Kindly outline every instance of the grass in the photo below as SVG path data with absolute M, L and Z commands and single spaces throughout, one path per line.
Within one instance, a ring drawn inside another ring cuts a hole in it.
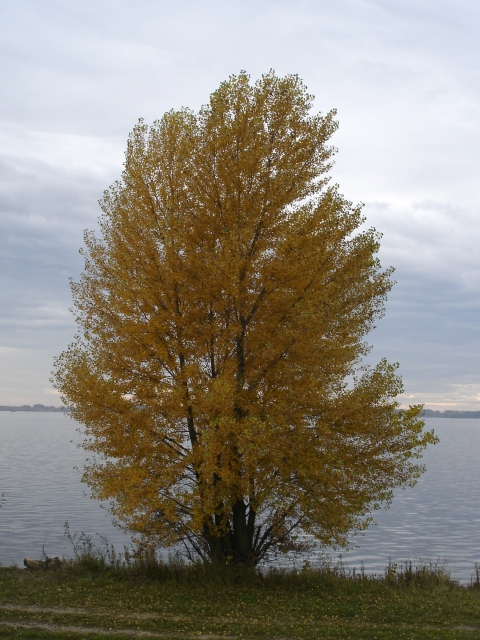
M 480 571 L 469 587 L 462 587 L 450 578 L 443 565 L 438 563 L 389 565 L 382 577 L 369 577 L 326 562 L 318 567 L 305 566 L 300 570 L 272 569 L 262 572 L 231 567 L 218 568 L 202 565 L 187 565 L 175 559 L 166 565 L 152 558 L 124 560 L 111 553 L 93 553 L 85 544 L 74 560 L 67 563 L 60 569 L 29 571 L 13 567 L 0 568 L 0 638 L 72 638 L 155 637 L 183 639 L 203 638 L 320 639 L 381 639 L 480 638 Z

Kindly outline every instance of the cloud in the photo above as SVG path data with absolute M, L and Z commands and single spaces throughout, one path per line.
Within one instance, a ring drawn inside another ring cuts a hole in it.
M 44 394 L 51 395 L 59 396 L 62 394 L 58 390 L 50 388 L 46 388 L 42 390 Z
M 27 348 L 23 349 L 0 347 L 0 404 L 14 406 L 38 403 L 50 405 L 52 400 L 51 393 L 45 390 L 50 389 L 49 379 L 53 366 L 53 358 L 50 350 L 38 348 Z
M 393 264 L 396 268 L 394 277 L 397 282 L 389 296 L 384 317 L 371 337 L 374 347 L 371 358 L 385 355 L 390 360 L 400 362 L 406 388 L 406 395 L 414 394 L 416 402 L 425 402 L 431 405 L 456 404 L 462 408 L 479 405 L 475 389 L 479 389 L 480 331 L 480 266 L 477 259 L 478 251 L 476 245 L 480 230 L 480 223 L 472 210 L 431 200 L 409 204 L 367 203 L 365 209 L 368 222 L 384 232 L 380 256 L 385 266 Z

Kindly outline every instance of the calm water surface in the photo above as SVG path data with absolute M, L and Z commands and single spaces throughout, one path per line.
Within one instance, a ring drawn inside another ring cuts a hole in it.
M 64 414 L 44 412 L 0 412 L 0 493 L 5 493 L 5 502 L 0 510 L 0 562 L 5 565 L 14 563 L 23 564 L 23 557 L 41 558 L 43 544 L 47 555 L 72 555 L 72 548 L 63 539 L 64 523 L 68 520 L 72 532 L 83 530 L 87 533 L 105 535 L 121 550 L 130 540 L 114 526 L 108 513 L 96 500 L 90 499 L 88 489 L 80 480 L 87 453 L 75 445 L 83 440 L 77 429 L 79 425 Z
M 83 530 L 88 533 L 105 535 L 120 551 L 129 541 L 128 537 L 114 527 L 107 511 L 88 497 L 88 490 L 80 481 L 80 472 L 85 459 L 85 452 L 74 445 L 82 439 L 75 422 L 60 413 L 0 412 L 0 493 L 5 493 L 6 501 L 0 512 L 0 562 L 4 564 L 22 563 L 24 556 L 40 557 L 43 544 L 48 555 L 71 555 L 71 549 L 62 538 L 64 522 L 68 519 L 72 531 Z M 369 528 L 366 533 L 352 540 L 360 547 L 342 554 L 347 565 L 359 567 L 362 560 L 368 572 L 382 572 L 390 557 L 393 562 L 421 558 L 446 559 L 451 572 L 462 581 L 469 581 L 475 562 L 480 562 L 480 419 L 426 419 L 427 427 L 433 428 L 441 441 L 439 445 L 427 449 L 424 458 L 427 470 L 414 488 L 397 492 L 391 508 L 374 514 L 378 524 Z

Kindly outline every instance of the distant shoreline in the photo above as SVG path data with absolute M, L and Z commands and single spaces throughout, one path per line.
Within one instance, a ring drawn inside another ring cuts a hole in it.
M 70 412 L 70 407 L 61 407 L 47 406 L 40 404 L 36 404 L 32 406 L 28 405 L 16 406 L 0 406 L 0 411 L 5 411 L 16 412 L 20 411 L 41 412 Z
M 422 413 L 422 417 L 429 418 L 463 418 L 480 419 L 480 411 L 465 411 L 453 410 L 437 411 L 429 409 L 425 409 Z
M 439 411 L 429 409 L 425 409 L 422 414 L 422 417 L 429 418 L 447 418 L 480 419 L 480 411 L 465 411 L 451 410 Z M 36 404 L 32 406 L 28 405 L 16 406 L 0 406 L 0 411 L 6 411 L 15 412 L 19 411 L 42 412 L 70 412 L 70 407 L 61 407 L 47 406 L 40 404 Z

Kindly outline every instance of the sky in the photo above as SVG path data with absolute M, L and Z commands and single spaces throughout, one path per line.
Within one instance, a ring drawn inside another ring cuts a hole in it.
M 368 338 L 373 346 L 369 363 L 384 357 L 399 364 L 405 387 L 401 406 L 420 403 L 434 409 L 480 410 L 480 183 L 480 3 L 476 0 L 285 0 L 83 0 L 0 0 L 0 405 L 60 404 L 49 380 L 54 358 L 71 343 L 75 330 L 68 279 L 81 274 L 83 229 L 96 229 L 101 194 L 121 173 L 127 137 L 140 116 L 150 123 L 171 108 L 199 108 L 224 79 L 245 69 L 254 80 L 273 67 L 278 75 L 297 73 L 315 96 L 315 110 L 325 113 L 335 107 L 340 127 L 331 141 L 338 149 L 330 179 L 352 203 L 363 202 L 367 223 L 383 233 L 380 255 L 383 267 L 394 265 L 396 285 L 388 297 L 385 316 Z

